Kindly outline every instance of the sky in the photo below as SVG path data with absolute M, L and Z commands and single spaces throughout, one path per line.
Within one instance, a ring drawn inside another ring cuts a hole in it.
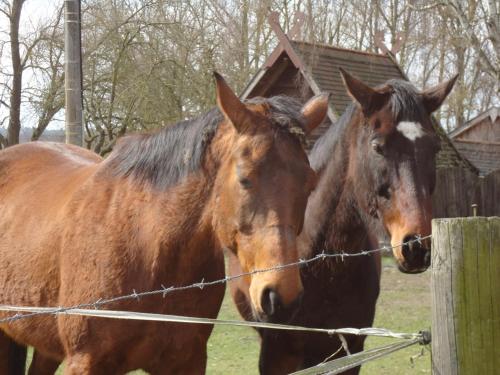
M 63 0 L 56 1 L 54 0 L 26 0 L 22 10 L 20 24 L 20 36 L 33 29 L 42 22 L 55 13 L 57 8 L 63 4 Z M 23 105 L 21 109 L 21 121 L 23 127 L 33 127 L 36 125 L 35 114 L 30 112 L 29 106 Z M 7 44 L 0 55 L 0 63 L 3 71 L 5 69 L 11 70 L 10 51 L 10 46 Z M 0 40 L 8 40 L 9 21 L 5 15 L 0 14 Z M 60 113 L 55 121 L 50 122 L 49 129 L 57 129 L 63 127 L 64 113 Z M 0 121 L 8 115 L 8 108 L 0 105 Z M 23 83 L 29 82 L 32 77 L 28 69 L 23 75 Z M 5 82 L 6 77 L 0 73 L 0 84 Z M 7 121 L 4 121 L 3 127 L 7 127 Z M 8 96 L 4 98 L 8 100 Z
M 58 1 L 52 0 L 26 0 L 22 10 L 21 21 L 20 27 L 21 31 L 26 31 L 30 25 L 37 25 L 40 21 L 45 19 L 56 11 L 57 7 L 62 6 L 63 2 L 62 0 Z M 4 19 L 1 21 L 7 24 L 7 21 Z

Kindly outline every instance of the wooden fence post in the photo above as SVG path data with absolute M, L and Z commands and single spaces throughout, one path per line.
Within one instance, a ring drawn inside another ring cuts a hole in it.
M 470 218 L 436 219 L 432 224 L 432 276 L 431 280 L 432 302 L 432 372 L 437 375 L 498 374 L 500 367 L 500 217 L 472 217 Z
M 82 95 L 81 55 L 80 12 L 80 0 L 64 0 L 65 18 L 65 113 L 66 135 L 66 143 L 83 146 L 82 106 Z

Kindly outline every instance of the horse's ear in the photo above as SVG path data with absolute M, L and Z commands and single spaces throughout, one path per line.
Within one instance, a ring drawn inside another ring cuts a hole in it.
M 301 111 L 302 114 L 305 119 L 305 125 L 304 130 L 307 135 L 311 133 L 318 125 L 322 123 L 326 116 L 327 115 L 329 98 L 330 95 L 327 93 L 322 93 L 311 98 L 303 107 Z
M 213 73 L 216 81 L 216 98 L 218 106 L 221 111 L 231 122 L 238 131 L 242 131 L 245 125 L 249 112 L 244 104 L 240 100 L 228 85 L 222 76 L 218 73 L 214 71 Z
M 343 82 L 349 94 L 361 107 L 365 115 L 369 115 L 383 106 L 389 98 L 391 91 L 387 90 L 383 91 L 383 92 L 375 90 L 356 78 L 352 76 L 343 69 L 339 68 Z
M 458 77 L 458 73 L 449 80 L 441 83 L 431 88 L 427 89 L 422 92 L 422 96 L 424 105 L 429 114 L 433 112 L 439 108 L 446 98 L 451 91 Z

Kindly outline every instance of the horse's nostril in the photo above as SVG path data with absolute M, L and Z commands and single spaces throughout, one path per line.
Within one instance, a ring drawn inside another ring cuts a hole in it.
M 415 244 L 419 242 L 413 242 L 418 238 L 414 235 L 408 235 L 404 237 L 403 242 L 404 243 L 408 246 L 413 247 L 414 243 Z
M 405 242 L 402 246 L 402 254 L 405 259 L 409 259 L 411 256 L 411 249 L 410 244 L 406 243 L 407 242 L 405 239 L 404 243 Z
M 278 294 L 271 288 L 266 288 L 263 292 L 261 298 L 261 305 L 263 310 L 265 314 L 271 317 L 276 314 L 281 307 L 281 302 Z
M 430 250 L 419 241 L 419 237 L 415 235 L 406 235 L 403 240 L 404 244 L 402 247 L 402 253 L 405 260 L 408 264 L 417 267 L 429 267 L 431 260 L 431 254 Z
M 418 251 L 420 247 L 418 242 L 413 242 L 418 238 L 414 235 L 408 235 L 403 238 L 402 252 L 403 256 L 407 261 L 408 262 L 413 262 L 418 256 Z

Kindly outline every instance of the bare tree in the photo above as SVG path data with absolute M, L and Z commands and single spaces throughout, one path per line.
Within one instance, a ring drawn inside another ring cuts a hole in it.
M 12 5 L 4 0 L 0 10 L 9 21 L 9 31 L 12 72 L 12 81 L 10 89 L 9 120 L 7 134 L 7 138 L 1 137 L 0 141 L 3 147 L 5 147 L 19 143 L 19 135 L 21 126 L 20 121 L 20 117 L 22 81 L 24 66 L 26 59 L 21 57 L 20 51 L 19 30 L 19 24 L 24 0 L 13 0 Z
M 60 59 L 61 55 L 61 50 L 58 44 L 58 30 L 60 26 L 61 12 L 59 12 L 53 17 L 27 35 L 21 37 L 19 29 L 24 0 L 13 0 L 11 3 L 5 0 L 1 3 L 0 12 L 9 22 L 8 40 L 2 41 L 10 45 L 10 57 L 11 65 L 2 69 L 0 73 L 4 78 L 2 94 L 9 97 L 9 104 L 3 101 L 4 105 L 9 108 L 9 113 L 6 137 L 0 134 L 0 148 L 5 147 L 19 143 L 19 136 L 21 128 L 21 111 L 23 104 L 27 102 L 33 105 L 33 109 L 38 113 L 37 125 L 33 134 L 33 139 L 38 139 L 55 115 L 63 107 L 60 98 L 60 90 L 62 82 Z M 35 86 L 23 87 L 23 76 L 28 69 L 32 75 L 37 75 L 40 79 Z
M 489 0 L 445 0 L 433 3 L 425 0 L 340 0 L 336 1 L 282 0 L 189 0 L 178 2 L 163 0 L 124 0 L 119 2 L 83 0 L 82 7 L 83 86 L 85 146 L 103 155 L 111 150 L 119 136 L 129 131 L 156 128 L 195 115 L 214 104 L 211 70 L 220 70 L 238 90 L 242 90 L 277 44 L 277 39 L 266 21 L 269 11 L 278 10 L 281 25 L 293 38 L 374 52 L 379 51 L 376 40 L 388 36 L 386 40 L 403 70 L 417 86 L 427 87 L 459 71 L 460 81 L 447 103 L 437 114 L 449 129 L 490 106 L 498 103 L 499 13 L 497 2 Z M 28 69 L 37 79 L 25 86 L 21 84 L 20 101 L 36 113 L 36 128 L 31 139 L 38 139 L 62 107 L 62 30 L 59 17 L 55 15 L 41 30 L 33 30 L 29 37 L 21 36 L 19 56 L 22 71 Z M 7 107 L 15 96 L 14 69 L 3 70 L 2 75 L 7 78 L 0 92 L 0 105 Z M 0 0 L 2 14 L 15 21 L 13 9 L 21 0 Z M 305 13 L 302 28 L 292 30 L 298 11 Z M 9 128 L 16 129 L 16 116 L 9 116 Z M 6 46 L 14 46 L 10 31 Z M 5 146 L 11 133 L 7 133 L 1 144 Z M 5 52 L 0 39 L 0 54 Z

